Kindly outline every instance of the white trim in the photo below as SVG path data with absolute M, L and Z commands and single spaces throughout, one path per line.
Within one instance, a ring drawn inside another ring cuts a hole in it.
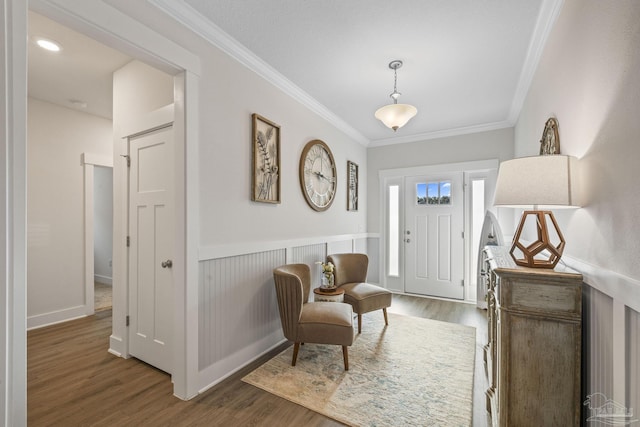
M 94 166 L 109 167 L 113 167 L 113 158 L 108 156 L 99 155 L 94 153 L 88 153 L 86 152 L 81 154 L 81 161 L 83 165 L 89 164 Z
M 375 237 L 379 237 L 378 233 L 359 233 L 357 234 L 348 234 L 328 236 L 322 236 L 285 240 L 248 242 L 233 244 L 200 247 L 198 251 L 198 257 L 199 261 L 204 261 L 208 260 L 268 251 L 283 249 L 288 249 L 294 247 L 343 241 Z
M 607 295 L 615 300 L 622 301 L 627 306 L 636 311 L 640 312 L 640 281 L 635 279 L 630 278 L 610 270 L 590 264 L 586 262 L 572 257 L 568 255 L 564 255 L 559 262 L 579 272 L 583 275 L 583 281 L 593 288 Z
M 447 129 L 424 133 L 404 136 L 405 137 L 392 137 L 372 140 L 368 147 L 376 147 L 390 145 L 425 141 L 435 139 L 490 131 L 513 127 L 516 122 L 507 120 L 505 121 L 469 126 L 457 128 Z
M 564 0 L 543 0 L 533 33 L 523 65 L 509 113 L 507 121 L 515 124 L 519 116 L 526 97 L 531 86 L 536 69 L 543 52 L 547 40 L 563 6 Z
M 275 344 L 259 352 L 259 354 L 249 360 L 245 364 L 236 367 L 236 361 L 245 359 L 250 355 L 262 348 L 268 343 L 272 342 L 279 337 L 282 337 L 282 333 L 279 329 L 278 331 L 270 334 L 264 337 L 260 340 L 227 357 L 200 371 L 200 388 L 198 393 L 202 393 L 219 383 L 251 363 L 279 346 L 288 340 L 282 339 Z M 221 376 L 220 372 L 225 372 Z
M 176 175 L 174 198 L 175 210 L 174 216 L 177 225 L 175 243 L 177 264 L 173 266 L 174 279 L 176 284 L 174 294 L 175 298 L 174 315 L 177 320 L 174 331 L 175 358 L 178 362 L 174 368 L 174 395 L 182 399 L 189 399 L 198 393 L 199 319 L 198 314 L 199 300 L 199 266 L 198 262 L 199 220 L 199 147 L 198 143 L 199 115 L 199 77 L 188 71 L 176 75 L 174 82 L 175 104 L 174 139 L 176 151 L 175 165 Z
M 27 322 L 27 330 L 30 330 L 52 325 L 61 323 L 88 316 L 85 312 L 85 305 L 82 305 L 74 307 L 68 308 L 51 312 L 28 317 Z
M 84 163 L 84 258 L 84 280 L 85 284 L 84 315 L 93 315 L 95 310 L 94 295 L 94 273 L 95 269 L 94 262 L 94 247 L 95 243 L 94 238 L 94 165 L 89 163 Z M 87 156 L 83 152 L 83 161 Z
M 499 159 L 489 159 L 483 160 L 443 164 L 428 165 L 402 168 L 379 170 L 379 177 L 380 179 L 404 176 L 414 176 L 426 174 L 436 174 L 441 172 L 470 171 L 497 169 L 499 165 Z
M 0 239 L 3 243 L 0 248 L 0 353 L 0 425 L 11 426 L 22 426 L 27 424 L 26 359 L 26 171 L 27 83 L 27 2 L 22 0 L 0 0 L 0 96 L 0 164 Z
M 113 168 L 113 158 L 93 153 L 85 152 L 81 154 L 81 161 L 84 171 L 84 272 L 85 288 L 84 315 L 91 315 L 95 313 L 94 290 L 94 284 L 95 280 L 94 273 L 95 269 L 94 262 L 94 166 Z M 111 277 L 108 283 L 112 283 Z
M 302 104 L 356 141 L 366 147 L 369 143 L 369 139 L 342 119 L 252 52 L 202 15 L 183 0 L 149 0 L 149 2 L 203 38 L 270 83 Z

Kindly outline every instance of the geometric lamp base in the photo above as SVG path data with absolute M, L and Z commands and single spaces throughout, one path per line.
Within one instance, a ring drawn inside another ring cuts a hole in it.
M 524 211 L 517 230 L 514 236 L 510 253 L 516 264 L 521 266 L 533 268 L 544 268 L 551 269 L 555 267 L 562 255 L 565 245 L 565 241 L 563 236 L 551 211 Z M 527 225 L 535 227 L 537 235 L 537 240 L 525 246 L 520 240 L 523 231 Z

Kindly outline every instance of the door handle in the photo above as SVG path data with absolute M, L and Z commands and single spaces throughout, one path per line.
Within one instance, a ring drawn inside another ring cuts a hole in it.
M 411 240 L 408 238 L 404 241 L 407 243 L 410 243 Z
M 168 259 L 170 260 L 164 261 L 161 264 L 162 268 L 171 268 L 172 266 L 172 260 Z

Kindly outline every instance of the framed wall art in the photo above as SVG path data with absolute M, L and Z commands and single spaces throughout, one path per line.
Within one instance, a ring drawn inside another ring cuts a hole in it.
M 252 170 L 252 201 L 270 203 L 280 203 L 280 126 L 269 120 L 255 113 L 252 116 L 252 149 L 253 153 Z
M 347 211 L 358 211 L 358 166 L 355 162 L 347 161 Z

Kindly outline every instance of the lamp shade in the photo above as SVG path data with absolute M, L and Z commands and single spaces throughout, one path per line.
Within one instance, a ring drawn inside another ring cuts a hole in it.
M 543 155 L 538 156 L 518 158 L 502 162 L 499 169 L 496 187 L 494 205 L 519 208 L 547 209 L 580 207 L 578 169 L 578 159 L 572 156 L 560 155 Z
M 412 118 L 417 114 L 417 110 L 414 106 L 407 104 L 391 104 L 380 108 L 375 113 L 375 117 L 384 123 L 385 126 L 394 130 L 394 131 L 403 126 Z

